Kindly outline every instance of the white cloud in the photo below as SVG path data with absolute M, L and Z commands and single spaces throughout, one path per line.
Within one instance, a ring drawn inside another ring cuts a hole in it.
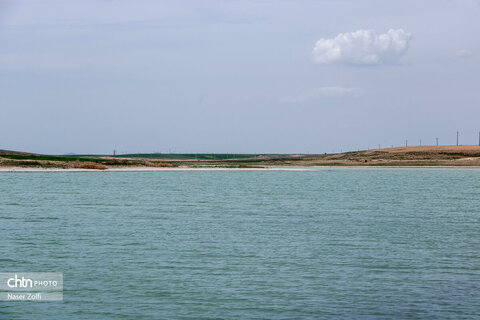
M 317 100 L 324 98 L 332 98 L 353 97 L 357 97 L 361 96 L 363 92 L 357 88 L 348 88 L 337 86 L 332 86 L 330 87 L 323 87 L 317 88 L 301 94 L 294 96 L 284 97 L 280 99 L 281 102 L 296 103 L 302 103 L 309 102 Z
M 334 38 L 327 39 L 323 38 L 317 41 L 313 50 L 313 59 L 315 63 L 322 64 L 332 64 L 337 63 L 341 64 L 368 65 L 391 64 L 398 62 L 401 57 L 407 52 L 412 35 L 401 29 L 391 29 L 386 33 L 378 34 L 373 30 L 359 30 L 354 32 L 340 33 Z
M 462 58 L 467 57 L 469 57 L 473 55 L 473 54 L 470 50 L 462 49 L 463 50 L 458 50 L 455 55 L 458 57 Z

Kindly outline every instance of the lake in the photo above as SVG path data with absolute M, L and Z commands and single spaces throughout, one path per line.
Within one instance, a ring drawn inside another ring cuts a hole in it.
M 0 302 L 0 319 L 440 319 L 480 319 L 480 169 L 333 168 L 310 171 L 245 171 L 109 172 L 68 172 L 0 173 L 0 272 L 63 272 L 63 302 Z

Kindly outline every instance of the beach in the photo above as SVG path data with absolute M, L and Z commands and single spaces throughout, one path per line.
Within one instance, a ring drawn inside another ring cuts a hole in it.
M 92 169 L 61 168 L 36 168 L 14 167 L 0 167 L 0 172 L 158 172 L 181 171 L 316 171 L 328 168 L 329 167 L 282 167 L 278 166 L 276 167 L 248 168 L 236 168 L 214 167 L 182 167 L 162 168 L 140 167 L 109 168 L 104 170 Z

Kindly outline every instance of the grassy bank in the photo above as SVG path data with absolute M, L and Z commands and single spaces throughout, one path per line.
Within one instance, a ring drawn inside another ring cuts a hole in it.
M 422 147 L 411 147 L 380 149 L 332 154 L 305 155 L 299 154 L 174 154 L 162 154 L 158 153 L 146 154 L 127 154 L 114 156 L 98 155 L 44 155 L 0 150 L 0 167 L 7 167 L 75 168 L 94 169 L 100 170 L 109 168 L 128 167 L 209 167 L 240 168 L 259 168 L 269 166 L 445 166 L 480 167 L 480 146 L 424 146 Z

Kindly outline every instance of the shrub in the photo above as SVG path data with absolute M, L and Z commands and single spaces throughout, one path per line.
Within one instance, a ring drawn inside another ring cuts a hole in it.
M 72 165 L 73 168 L 85 169 L 89 169 L 104 170 L 108 168 L 104 165 L 98 163 L 92 162 L 74 162 Z
M 173 165 L 169 163 L 162 162 L 156 161 L 151 162 L 147 161 L 146 163 L 145 161 L 145 165 L 149 167 L 173 167 Z

